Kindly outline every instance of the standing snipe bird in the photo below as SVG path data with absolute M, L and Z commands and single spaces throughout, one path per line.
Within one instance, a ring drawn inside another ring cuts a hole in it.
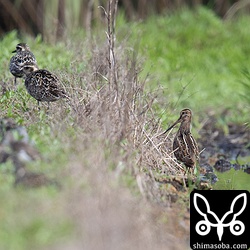
M 183 162 L 185 166 L 189 168 L 189 169 L 193 169 L 198 159 L 199 153 L 198 146 L 196 142 L 191 133 L 191 127 L 192 113 L 190 109 L 184 109 L 180 112 L 180 116 L 178 120 L 163 133 L 165 133 L 171 129 L 177 124 L 180 123 L 180 126 L 178 131 L 174 139 L 173 144 L 173 148 L 174 154 L 178 161 Z
M 20 78 L 24 76 L 23 67 L 28 64 L 33 65 L 37 67 L 37 62 L 35 57 L 31 51 L 30 50 L 29 46 L 25 43 L 20 43 L 16 45 L 16 50 L 15 50 L 11 53 L 17 53 L 11 58 L 9 68 L 10 72 L 14 75 L 15 79 L 15 87 L 16 85 L 16 78 Z
M 69 100 L 68 96 L 65 92 L 60 86 L 60 82 L 57 76 L 53 74 L 47 70 L 43 69 L 38 69 L 36 65 L 30 64 L 28 64 L 24 66 L 23 70 L 25 75 L 26 75 L 25 82 L 25 86 L 28 92 L 31 96 L 37 100 L 39 107 L 39 102 L 47 102 L 49 108 L 49 103 L 52 102 L 56 101 L 62 98 L 66 98 Z

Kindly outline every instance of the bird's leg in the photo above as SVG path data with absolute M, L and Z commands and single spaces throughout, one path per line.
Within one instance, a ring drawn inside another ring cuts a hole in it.
M 37 101 L 38 109 L 40 112 L 40 103 L 41 102 Z
M 17 89 L 17 80 L 16 79 L 18 78 L 14 77 L 14 91 L 18 90 Z
M 193 170 L 194 169 L 190 168 L 189 167 L 188 172 L 191 176 L 193 174 Z
M 189 175 L 193 176 L 194 174 L 194 168 L 188 167 L 187 168 L 188 175 Z
M 185 176 L 188 170 L 186 166 L 185 170 L 184 175 Z
M 50 104 L 51 103 L 47 102 L 47 106 L 46 115 L 49 115 Z

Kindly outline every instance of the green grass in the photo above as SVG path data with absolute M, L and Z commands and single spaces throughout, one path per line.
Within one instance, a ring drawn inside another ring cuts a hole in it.
M 214 189 L 225 190 L 248 190 L 250 193 L 249 176 L 249 175 L 240 170 L 237 171 L 233 169 L 230 169 L 232 170 L 222 173 L 216 171 L 216 174 L 219 180 L 214 186 Z
M 152 208 L 148 208 L 140 198 L 137 181 L 134 177 L 139 171 L 136 165 L 140 160 L 139 153 L 145 154 L 139 147 L 135 150 L 130 144 L 135 138 L 124 139 L 120 144 L 113 141 L 117 127 L 112 120 L 118 112 L 108 113 L 110 121 L 106 121 L 101 112 L 97 116 L 101 116 L 99 128 L 95 117 L 81 121 L 80 117 L 75 118 L 61 101 L 52 105 L 50 114 L 46 115 L 44 111 L 36 111 L 36 101 L 28 95 L 20 78 L 17 92 L 13 91 L 13 78 L 8 69 L 9 60 L 16 45 L 21 41 L 27 42 L 36 55 L 40 68 L 46 68 L 60 76 L 64 85 L 77 91 L 80 87 L 84 89 L 82 96 L 94 99 L 98 89 L 100 95 L 98 101 L 102 101 L 103 81 L 94 89 L 90 83 L 95 79 L 95 69 L 91 68 L 90 58 L 93 56 L 90 45 L 86 46 L 84 32 L 76 32 L 63 42 L 53 45 L 43 42 L 40 37 L 33 39 L 27 36 L 19 39 L 14 31 L 1 38 L 0 44 L 0 80 L 6 83 L 10 89 L 0 96 L 1 116 L 13 117 L 18 124 L 26 126 L 30 138 L 35 144 L 42 156 L 42 160 L 29 164 L 29 169 L 41 171 L 53 178 L 59 178 L 65 188 L 60 192 L 52 188 L 44 188 L 37 190 L 14 189 L 12 184 L 14 180 L 10 163 L 0 165 L 0 249 L 44 249 L 62 240 L 69 241 L 75 237 L 85 241 L 91 236 L 95 239 L 98 237 L 109 243 L 117 233 L 111 233 L 120 226 L 112 220 L 114 214 L 118 214 L 121 228 L 129 221 L 137 221 L 126 231 L 135 230 L 136 244 L 138 232 L 142 232 L 139 238 L 146 239 L 150 230 L 154 244 L 160 244 L 158 238 L 165 237 L 166 228 L 153 223 L 159 208 L 151 214 Z M 249 79 L 244 74 L 244 69 L 250 68 L 248 56 L 250 49 L 249 25 L 250 17 L 243 16 L 232 22 L 223 22 L 211 12 L 203 8 L 195 11 L 183 10 L 171 15 L 152 17 L 145 21 L 134 23 L 126 23 L 121 15 L 117 20 L 117 34 L 118 58 L 121 50 L 129 55 L 138 48 L 138 60 L 142 60 L 142 71 L 138 77 L 143 81 L 147 74 L 146 88 L 155 99 L 153 107 L 164 126 L 177 118 L 180 108 L 189 107 L 194 110 L 194 126 L 199 127 L 202 120 L 212 111 L 218 118 L 218 125 L 224 126 L 229 122 L 246 123 L 249 119 L 249 100 L 241 97 L 248 91 Z M 104 27 L 103 30 L 93 31 L 93 44 L 101 48 L 106 44 Z M 219 189 L 224 188 L 230 189 L 243 188 L 237 181 L 229 183 L 226 180 L 217 185 Z M 230 109 L 230 115 L 224 119 L 219 116 L 226 109 Z M 98 68 L 101 64 L 103 59 L 99 53 L 96 62 Z M 128 72 L 122 72 L 124 83 L 130 77 Z M 128 64 L 120 64 L 119 69 L 128 69 Z M 118 230 L 123 243 L 128 238 L 122 238 L 123 232 Z M 92 232 L 87 230 L 96 226 L 99 230 Z M 99 40 L 95 36 L 98 31 L 103 38 Z M 150 122 L 142 125 L 150 129 Z M 151 232 L 151 225 L 159 231 Z M 110 233 L 110 238 L 106 238 L 106 231 Z M 112 103 L 108 102 L 109 107 L 112 112 Z M 150 101 L 147 95 L 141 97 Z M 124 131 L 131 131 L 129 125 Z M 162 214 L 167 215 L 163 207 Z M 101 108 L 96 104 L 96 111 Z M 124 225 L 122 221 L 124 217 L 126 221 Z M 234 177 L 239 172 L 233 172 Z M 137 212 L 144 215 L 137 216 Z M 160 231 L 164 236 L 159 236 Z
M 145 64 L 143 68 L 144 76 L 150 72 L 148 80 L 148 86 L 153 91 L 158 84 L 164 89 L 165 103 L 165 107 L 160 107 L 159 113 L 161 113 L 164 121 L 174 109 L 179 110 L 185 107 L 190 107 L 195 113 L 200 115 L 204 118 L 206 115 L 205 111 L 215 110 L 217 114 L 228 108 L 231 112 L 227 120 L 241 123 L 246 122 L 249 118 L 246 100 L 242 99 L 241 95 L 243 88 L 240 82 L 244 77 L 242 70 L 246 68 L 250 68 L 250 62 L 248 56 L 250 49 L 249 45 L 250 41 L 248 30 L 249 16 L 240 16 L 238 19 L 226 22 L 217 17 L 214 13 L 204 8 L 198 8 L 195 12 L 188 10 L 182 10 L 173 15 L 168 15 L 159 17 L 153 16 L 145 21 L 134 25 L 130 25 L 132 42 L 137 38 L 140 53 L 145 56 Z M 167 112 L 163 110 L 165 108 Z
M 68 218 L 64 218 L 58 202 L 58 194 L 53 190 L 47 188 L 43 188 L 38 190 L 30 190 L 16 189 L 14 193 L 12 184 L 9 189 L 5 189 L 1 188 L 0 196 L 2 201 L 0 221 L 1 222 L 0 241 L 0 249 L 8 249 L 12 250 L 17 249 L 30 249 L 44 247 L 60 239 L 61 240 L 70 236 L 72 231 L 72 225 Z
M 12 55 L 11 53 L 15 48 L 16 44 L 22 41 L 27 42 L 32 49 L 37 48 L 36 55 L 40 67 L 49 69 L 52 71 L 57 71 L 68 69 L 72 60 L 72 53 L 65 49 L 65 45 L 61 44 L 54 46 L 43 43 L 39 37 L 35 40 L 30 37 L 25 37 L 21 40 L 18 39 L 16 32 L 11 32 L 0 40 L 1 48 L 0 64 L 1 66 L 1 81 L 6 83 L 8 89 L 5 94 L 0 96 L 1 118 L 5 117 L 11 117 L 20 125 L 24 125 L 27 129 L 30 140 L 34 142 L 42 156 L 41 160 L 27 165 L 31 171 L 42 172 L 52 178 L 60 176 L 65 169 L 64 166 L 68 159 L 68 155 L 65 152 L 65 146 L 59 138 L 60 134 L 60 130 L 56 133 L 52 123 L 48 118 L 43 111 L 39 112 L 34 108 L 33 113 L 34 117 L 37 117 L 36 122 L 32 122 L 33 118 L 29 116 L 31 109 L 36 106 L 36 101 L 28 96 L 21 79 L 18 79 L 18 88 L 15 92 L 13 86 L 14 79 L 10 74 L 8 68 L 9 60 Z M 36 249 L 54 244 L 58 240 L 67 239 L 71 234 L 73 230 L 72 222 L 62 212 L 60 205 L 60 194 L 54 188 L 44 188 L 37 190 L 13 189 L 14 178 L 12 174 L 14 169 L 9 162 L 0 165 L 0 176 L 1 180 L 0 195 L 1 202 L 0 215 L 0 249 L 11 249 L 15 250 Z M 70 183 L 69 178 L 64 183 Z
M 32 51 L 36 50 L 35 51 L 36 56 L 38 64 L 40 68 L 49 68 L 52 70 L 62 70 L 69 69 L 70 65 L 73 60 L 73 53 L 69 48 L 65 47 L 65 43 L 59 43 L 55 46 L 42 42 L 40 35 L 35 39 L 29 36 L 25 36 L 21 39 L 17 37 L 17 32 L 13 31 L 4 36 L 1 41 L 1 49 L 2 47 L 0 63 L 1 67 L 1 72 L 4 76 L 9 78 L 9 72 L 5 70 L 8 68 L 9 60 L 13 54 L 11 53 L 15 48 L 17 44 L 22 41 L 27 43 Z

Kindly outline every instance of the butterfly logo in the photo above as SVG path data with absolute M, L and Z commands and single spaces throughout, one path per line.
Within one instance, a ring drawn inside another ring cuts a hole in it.
M 198 193 L 195 193 L 193 198 L 194 206 L 196 210 L 204 219 L 196 223 L 195 229 L 198 234 L 202 236 L 208 235 L 212 227 L 218 228 L 217 229 L 217 234 L 220 242 L 222 238 L 224 232 L 224 228 L 229 226 L 230 230 L 230 231 L 233 235 L 238 236 L 242 234 L 245 230 L 245 226 L 242 221 L 236 219 L 244 210 L 246 208 L 247 202 L 247 197 L 246 193 L 239 194 L 239 195 L 234 198 L 231 204 L 230 209 L 230 210 L 223 215 L 221 219 L 219 219 L 217 215 L 212 211 L 210 210 L 210 206 L 206 198 L 202 195 Z M 197 201 L 200 199 L 201 202 L 205 203 L 206 211 L 206 212 L 201 211 L 199 207 Z M 239 199 L 243 199 L 243 204 L 239 211 L 233 211 L 237 208 L 235 208 L 235 204 L 241 200 Z M 223 223 L 230 214 L 234 218 L 228 223 Z M 211 223 L 213 222 L 209 221 L 209 216 L 211 219 L 211 216 L 215 219 L 216 223 Z

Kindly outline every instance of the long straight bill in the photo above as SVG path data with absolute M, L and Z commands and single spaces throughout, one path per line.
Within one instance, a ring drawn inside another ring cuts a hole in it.
M 173 125 L 169 127 L 166 131 L 161 134 L 162 135 L 166 133 L 170 130 L 177 124 L 181 121 L 180 118 L 173 124 Z

